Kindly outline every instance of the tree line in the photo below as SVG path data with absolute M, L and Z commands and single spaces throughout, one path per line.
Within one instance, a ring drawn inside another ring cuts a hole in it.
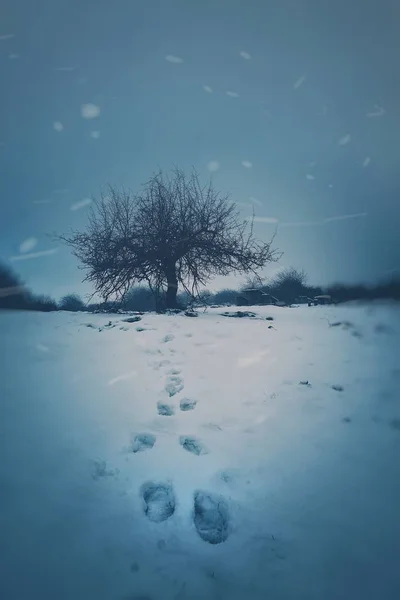
M 33 295 L 7 266 L 0 267 L 0 308 L 39 310 L 100 310 L 99 306 L 113 309 L 166 311 L 194 304 L 235 304 L 241 290 L 223 290 L 214 294 L 205 290 L 214 276 L 226 276 L 232 273 L 247 277 L 246 287 L 257 288 L 288 304 L 296 302 L 300 296 L 312 297 L 322 293 L 329 294 L 338 302 L 361 299 L 386 298 L 400 299 L 398 277 L 375 286 L 338 284 L 324 288 L 309 286 L 305 272 L 291 268 L 282 270 L 270 281 L 264 282 L 258 274 L 270 263 L 278 262 L 283 254 L 274 246 L 275 235 L 267 242 L 256 238 L 253 229 L 254 217 L 242 220 L 237 204 L 213 188 L 211 181 L 203 186 L 195 170 L 188 174 L 176 167 L 170 175 L 160 171 L 154 173 L 138 193 L 110 186 L 90 207 L 85 229 L 55 236 L 58 241 L 68 246 L 86 274 L 84 281 L 91 283 L 93 295 L 102 298 L 100 304 L 85 304 L 76 294 L 70 294 L 57 303 L 49 297 Z
M 336 284 L 325 287 L 307 285 L 307 278 L 305 272 L 291 268 L 283 269 L 269 281 L 249 279 L 239 289 L 227 288 L 214 292 L 204 289 L 195 297 L 183 290 L 177 292 L 176 308 L 186 309 L 190 306 L 236 305 L 245 288 L 258 289 L 275 297 L 289 305 L 296 303 L 300 297 L 313 297 L 320 294 L 329 294 L 337 302 L 381 300 L 389 299 L 400 301 L 400 277 L 393 277 L 375 285 L 349 284 Z M 157 303 L 153 291 L 146 285 L 136 285 L 129 289 L 123 300 L 112 300 L 97 302 L 85 302 L 76 292 L 66 295 L 57 301 L 48 296 L 36 295 L 25 287 L 17 274 L 7 266 L 0 263 L 0 309 L 40 311 L 45 312 L 61 310 L 75 312 L 81 311 L 96 312 L 136 311 L 143 312 L 157 311 Z

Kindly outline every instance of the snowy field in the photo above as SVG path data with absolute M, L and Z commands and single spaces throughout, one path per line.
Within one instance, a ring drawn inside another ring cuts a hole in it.
M 254 307 L 256 318 L 230 318 L 221 314 L 225 309 L 210 309 L 198 317 L 146 315 L 138 322 L 126 323 L 127 315 L 94 315 L 82 313 L 0 313 L 1 359 L 0 388 L 1 406 L 0 597 L 5 600 L 81 600 L 266 600 L 394 600 L 400 598 L 400 309 L 391 305 L 296 308 Z

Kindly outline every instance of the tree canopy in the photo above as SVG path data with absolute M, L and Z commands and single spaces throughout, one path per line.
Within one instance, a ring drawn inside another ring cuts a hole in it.
M 253 234 L 253 222 L 241 220 L 235 204 L 215 190 L 211 182 L 203 187 L 195 170 L 187 176 L 182 169 L 176 168 L 169 176 L 160 171 L 152 175 L 139 194 L 111 187 L 91 207 L 86 230 L 59 237 L 68 244 L 86 272 L 85 280 L 94 284 L 94 291 L 106 300 L 112 297 L 122 299 L 134 283 L 147 282 L 160 303 L 164 296 L 166 308 L 175 308 L 179 284 L 193 295 L 215 275 L 227 275 L 231 273 L 254 274 L 269 262 L 277 260 L 279 255 L 272 247 L 272 242 L 257 241 Z

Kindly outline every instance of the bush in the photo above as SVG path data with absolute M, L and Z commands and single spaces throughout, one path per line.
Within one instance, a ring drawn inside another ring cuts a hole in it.
M 231 289 L 224 289 L 215 293 L 213 297 L 213 303 L 219 305 L 236 304 L 237 299 L 239 294 L 238 291 Z
M 128 292 L 123 303 L 123 307 L 125 310 L 141 312 L 156 311 L 156 305 L 155 298 L 150 288 L 143 286 L 135 286 Z
M 74 312 L 80 311 L 85 309 L 85 305 L 81 298 L 76 294 L 71 294 L 63 297 L 60 301 L 59 305 L 59 309 L 62 310 Z
M 292 268 L 287 268 L 277 274 L 268 286 L 268 293 L 269 293 L 288 304 L 292 304 L 300 296 L 307 295 L 307 289 L 306 285 L 307 277 L 304 271 L 302 271 Z
M 48 296 L 40 295 L 42 296 L 36 296 L 32 295 L 29 299 L 27 303 L 26 309 L 28 310 L 46 312 L 56 311 L 58 308 L 57 303 L 53 299 Z

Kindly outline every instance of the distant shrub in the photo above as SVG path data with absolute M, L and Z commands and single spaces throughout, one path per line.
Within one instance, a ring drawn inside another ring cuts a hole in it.
M 28 300 L 26 308 L 28 310 L 47 312 L 56 311 L 58 308 L 57 303 L 51 297 L 43 295 L 39 296 L 32 295 Z
M 278 273 L 268 285 L 268 293 L 269 293 L 288 304 L 292 304 L 300 296 L 308 294 L 306 285 L 307 277 L 305 272 L 291 267 L 284 269 Z
M 74 312 L 80 311 L 85 309 L 85 304 L 80 297 L 76 294 L 71 294 L 63 296 L 59 303 L 59 309 L 62 310 Z
M 231 289 L 224 289 L 215 293 L 213 297 L 213 303 L 218 305 L 235 304 L 239 295 L 238 291 Z

